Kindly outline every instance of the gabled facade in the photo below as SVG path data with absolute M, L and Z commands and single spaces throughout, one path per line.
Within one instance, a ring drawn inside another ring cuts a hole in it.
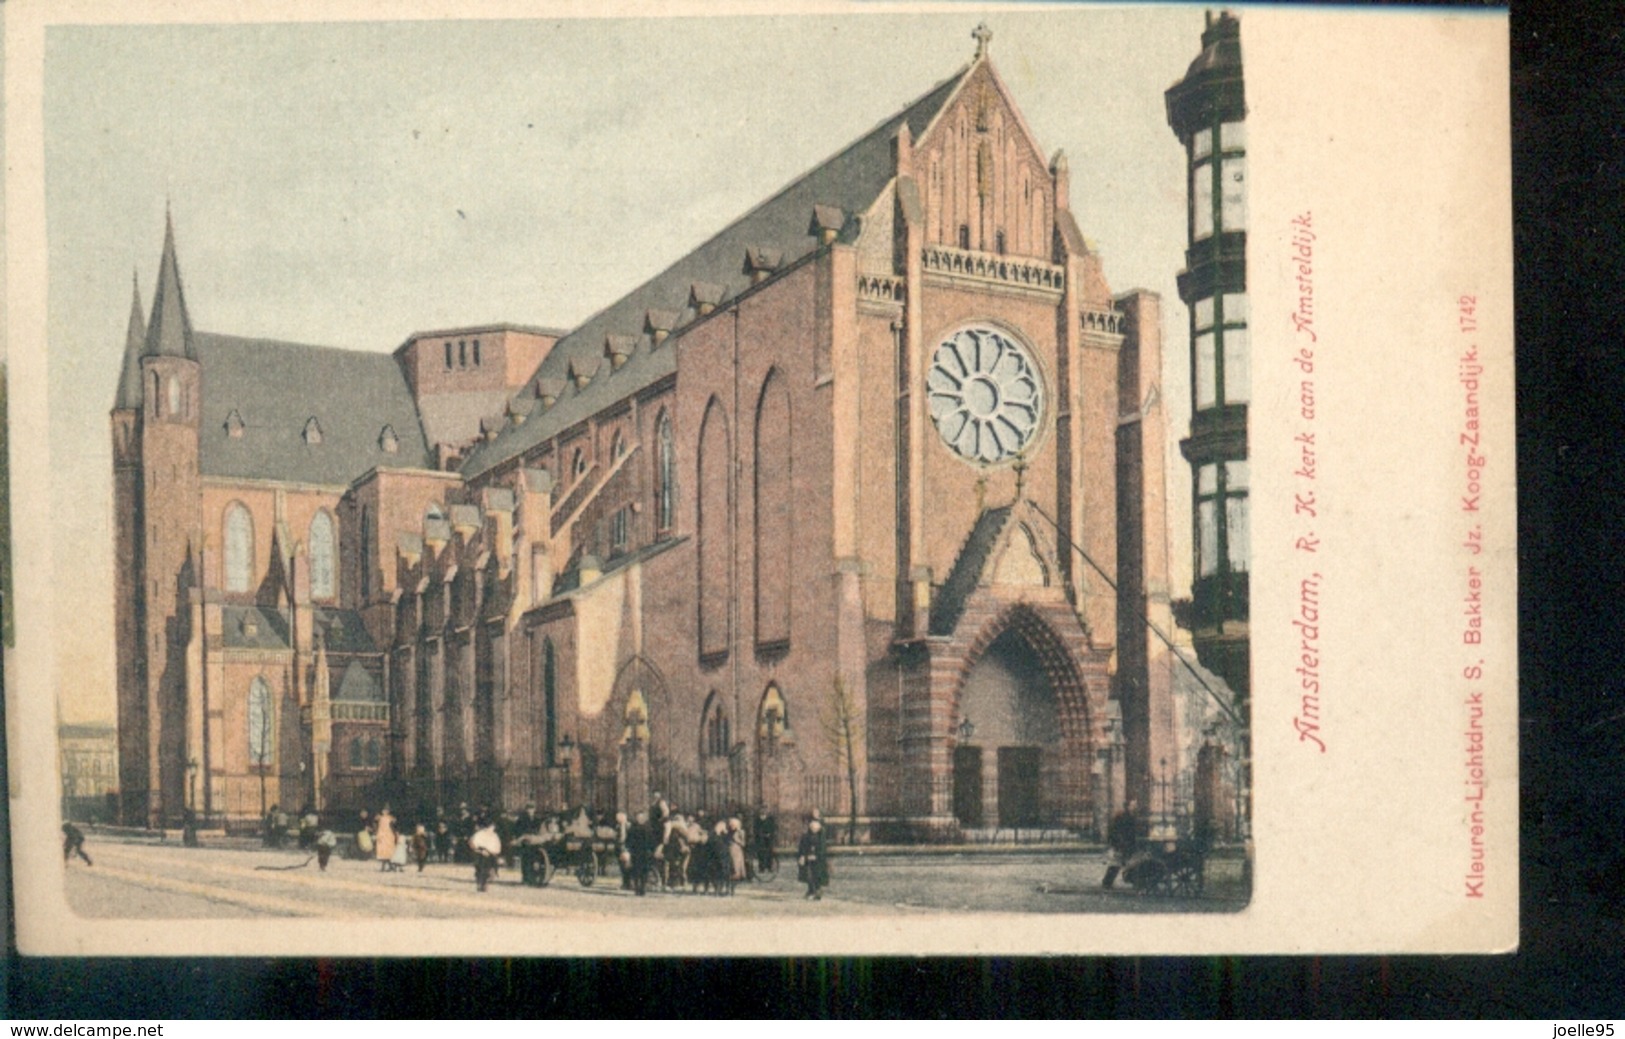
M 244 797 L 266 775 L 282 802 L 444 804 L 642 806 L 658 791 L 683 808 L 762 804 L 786 816 L 816 807 L 876 837 L 931 839 L 982 828 L 1100 828 L 1116 802 L 1150 803 L 1153 763 L 1176 752 L 1166 657 L 1156 663 L 1144 618 L 1168 606 L 1159 298 L 1143 291 L 1115 297 L 1072 212 L 1066 156 L 1045 157 L 979 39 L 973 62 L 573 331 L 470 329 L 414 335 L 392 358 L 288 347 L 288 362 L 312 372 L 300 399 L 330 403 L 259 410 L 247 381 L 217 402 L 212 364 L 230 364 L 230 339 L 164 331 L 185 314 L 170 234 L 151 321 L 125 371 L 156 375 L 157 405 L 121 387 L 114 423 L 119 494 L 121 582 L 154 586 L 120 615 L 121 739 L 147 734 L 146 753 L 126 761 L 125 793 L 158 820 L 188 803 L 178 779 L 197 746 L 211 813 L 247 818 Z M 250 725 L 254 681 L 268 684 L 280 723 L 272 761 Z M 226 465 L 215 442 L 246 448 L 274 412 L 260 470 Z M 201 383 L 208 396 L 173 417 L 163 408 L 169 372 Z M 382 696 L 363 712 L 333 692 L 358 667 Z M 245 509 L 256 537 L 245 575 L 231 547 L 233 506 Z M 380 740 L 376 781 L 348 767 L 346 740 Z M 150 489 L 145 473 L 173 456 L 192 460 L 171 488 Z M 254 646 L 227 644 L 235 608 L 258 614 Z M 315 557 L 317 512 L 332 525 L 335 557 Z M 335 357 L 358 367 L 347 379 L 322 373 Z M 1128 744 L 1121 759 L 1107 752 L 1117 721 Z

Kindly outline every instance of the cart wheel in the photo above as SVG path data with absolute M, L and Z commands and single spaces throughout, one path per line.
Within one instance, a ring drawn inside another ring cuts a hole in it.
M 545 848 L 538 848 L 538 886 L 548 886 L 555 875 L 555 867 Z
M 598 875 L 598 865 L 595 853 L 590 848 L 583 850 L 584 857 L 577 869 L 577 878 L 582 887 L 589 887 L 593 885 Z

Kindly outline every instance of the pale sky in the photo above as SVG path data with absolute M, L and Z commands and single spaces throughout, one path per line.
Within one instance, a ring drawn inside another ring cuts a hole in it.
M 986 16 L 994 60 L 1047 154 L 1063 148 L 1071 159 L 1073 207 L 1116 292 L 1140 286 L 1162 294 L 1175 596 L 1189 594 L 1188 470 L 1171 444 L 1188 431 L 1185 312 L 1174 283 L 1184 244 L 1183 154 L 1165 122 L 1163 92 L 1198 53 L 1204 9 L 1021 12 L 967 8 L 950 14 L 172 27 L 53 27 L 47 36 L 45 113 L 49 283 L 49 377 L 57 611 L 64 722 L 113 719 L 110 411 L 120 364 L 134 270 L 150 309 L 167 197 L 173 207 L 179 258 L 193 324 L 200 330 L 388 352 L 417 330 L 499 321 L 569 327 L 614 300 L 967 63 L 975 48 L 969 32 Z

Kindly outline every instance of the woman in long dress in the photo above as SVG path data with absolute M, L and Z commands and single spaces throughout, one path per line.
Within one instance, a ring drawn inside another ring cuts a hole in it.
M 727 823 L 728 847 L 730 863 L 730 887 L 746 880 L 747 876 L 745 846 L 745 837 L 741 820 L 736 817 L 729 819 Z
M 381 865 L 381 871 L 393 870 L 393 860 L 398 838 L 390 808 L 387 804 L 376 817 L 376 830 L 374 838 L 375 856 Z

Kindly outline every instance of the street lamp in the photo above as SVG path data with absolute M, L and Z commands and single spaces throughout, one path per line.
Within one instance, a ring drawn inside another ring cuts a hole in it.
M 559 757 L 564 769 L 564 792 L 565 808 L 569 809 L 572 798 L 571 784 L 572 764 L 572 755 L 576 745 L 571 735 L 566 734 L 560 742 L 559 747 Z
M 1158 778 L 1158 790 L 1160 806 L 1160 813 L 1159 825 L 1166 832 L 1169 825 L 1169 782 L 1166 757 L 1161 757 L 1159 761 Z
M 961 742 L 968 741 L 974 737 L 976 727 L 970 719 L 967 717 L 962 719 L 956 729 L 957 734 Z
M 189 809 L 195 810 L 196 801 L 195 790 L 195 783 L 199 765 L 195 757 L 188 761 L 186 768 L 188 779 L 188 794 L 187 805 Z

